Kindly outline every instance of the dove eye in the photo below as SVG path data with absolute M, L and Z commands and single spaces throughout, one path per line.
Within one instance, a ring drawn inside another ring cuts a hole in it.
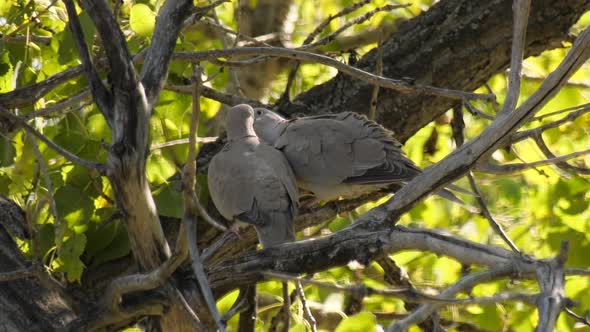
M 261 116 L 262 115 L 262 111 L 260 110 L 256 110 L 255 113 L 257 116 Z

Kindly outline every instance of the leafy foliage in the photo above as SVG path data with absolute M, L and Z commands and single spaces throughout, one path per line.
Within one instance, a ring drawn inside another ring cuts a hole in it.
M 129 254 L 129 244 L 125 228 L 116 210 L 111 187 L 107 180 L 95 172 L 69 162 L 43 143 L 37 142 L 51 182 L 51 188 L 44 180 L 36 160 L 30 134 L 23 131 L 7 130 L 0 136 L 0 192 L 7 194 L 27 209 L 36 236 L 27 254 L 32 258 L 42 260 L 55 275 L 62 274 L 70 282 L 80 282 L 88 266 L 97 266 Z M 590 185 L 587 176 L 569 174 L 552 166 L 542 166 L 515 174 L 498 175 L 479 173 L 474 174 L 490 209 L 522 251 L 538 257 L 550 257 L 558 251 L 561 241 L 570 240 L 571 250 L 567 266 L 588 268 L 590 263 L 590 206 Z M 0 94 L 38 82 L 80 64 L 67 23 L 67 17 L 62 2 L 6 0 L 0 3 L 0 34 L 4 36 L 26 36 L 26 43 L 7 37 L 0 40 Z M 110 132 L 103 117 L 90 102 L 75 103 L 59 112 L 50 112 L 43 116 L 33 116 L 36 112 L 71 97 L 87 87 L 87 80 L 80 78 L 61 85 L 38 100 L 35 105 L 17 109 L 18 114 L 30 118 L 29 123 L 45 136 L 67 150 L 85 159 L 104 162 L 107 155 L 104 145 L 111 141 Z M 489 226 L 486 219 L 433 196 L 402 217 L 402 224 L 445 230 L 474 241 L 501 246 L 506 246 Z M 172 176 L 178 172 L 187 152 L 186 145 L 177 145 L 152 151 L 147 167 L 148 177 L 160 214 L 179 218 L 182 213 L 179 185 Z M 343 315 L 335 331 L 373 331 L 379 323 L 386 326 L 388 319 L 377 319 L 373 312 L 405 313 L 404 303 L 397 299 L 374 295 L 365 299 L 363 312 L 348 316 L 342 311 L 348 296 L 316 287 L 307 287 L 307 300 Z M 469 323 L 493 331 L 509 326 L 518 331 L 532 330 L 536 322 L 533 307 L 516 303 L 449 308 L 440 312 L 443 317 Z M 422 252 L 409 251 L 392 255 L 393 259 L 408 272 L 409 278 L 418 288 L 442 289 L 461 277 L 461 266 L 453 260 Z M 188 137 L 191 106 L 191 96 L 164 90 L 151 120 L 151 137 L 154 144 Z M 424 167 L 440 160 L 454 149 L 451 130 L 448 124 L 450 113 L 441 120 L 424 128 L 408 141 L 404 148 L 409 157 Z M 154 29 L 158 1 L 123 2 L 118 18 L 132 53 L 136 54 L 147 46 Z M 543 137 L 554 154 L 562 155 L 589 148 L 590 117 L 586 115 L 564 125 L 544 132 Z M 353 3 L 347 0 L 320 1 L 298 0 L 296 6 L 299 18 L 292 43 L 299 44 L 320 20 Z M 360 283 L 378 288 L 391 287 L 383 279 L 383 270 L 375 263 L 360 268 L 342 267 L 319 273 L 317 278 L 329 282 L 354 285 Z M 562 59 L 567 50 L 557 49 L 526 60 L 521 102 L 539 86 L 538 77 L 546 77 Z M 563 89 L 538 115 L 547 114 L 588 102 L 588 87 L 585 80 L 590 72 L 590 66 L 573 76 L 575 82 Z M 369 21 L 352 27 L 347 34 L 352 35 L 416 15 L 430 5 L 430 1 L 414 1 L 409 9 L 377 14 Z M 545 158 L 534 144 L 527 140 L 513 145 L 509 151 L 499 149 L 491 157 L 498 163 L 539 160 Z M 304 64 L 292 89 L 293 95 L 327 80 L 335 74 L 334 70 L 315 64 Z M 177 41 L 176 50 L 203 50 L 223 47 L 218 38 L 212 38 L 202 31 L 187 29 Z M 587 309 L 590 305 L 589 278 L 570 278 L 567 284 L 567 295 Z M 516 288 L 535 291 L 537 285 L 500 281 L 477 286 L 471 295 L 484 296 Z M 87 14 L 82 12 L 79 17 L 94 58 L 102 56 L 101 43 Z M 335 232 L 352 223 L 355 217 L 380 203 L 373 202 L 329 222 L 322 232 Z M 198 132 L 202 136 L 214 133 L 210 121 L 221 107 L 218 102 L 202 99 L 203 119 Z M 224 89 L 230 80 L 228 72 L 211 63 L 204 64 L 212 88 Z M 175 84 L 187 84 L 192 70 L 186 63 L 172 62 L 168 81 Z M 488 125 L 489 121 L 480 117 L 466 115 L 466 139 L 474 138 Z M 489 88 L 497 94 L 501 103 L 506 93 L 506 75 L 502 73 L 489 80 Z M 224 4 L 218 8 L 218 16 L 225 25 L 236 29 L 233 4 Z M 269 101 L 276 101 L 284 90 L 286 75 L 282 74 L 269 92 Z M 269 282 L 258 285 L 261 294 L 281 295 L 279 282 Z M 326 36 L 359 13 L 353 13 L 330 23 L 320 36 Z M 575 322 L 561 315 L 557 329 L 561 331 L 575 331 Z M 337 42 L 322 46 L 322 51 L 347 55 Z M 555 121 L 559 114 L 531 122 L 524 130 Z M 475 102 L 474 106 L 486 114 L 495 115 L 493 105 Z M 228 308 L 236 295 L 232 294 L 219 301 L 220 308 Z M 433 148 L 426 153 L 424 148 L 435 132 L 438 136 Z M 304 331 L 303 318 L 299 315 L 292 331 Z M 387 1 L 375 1 L 362 10 L 367 11 L 384 5 Z M 357 51 L 363 53 L 377 45 L 371 42 Z M 579 165 L 589 165 L 590 157 L 579 158 Z M 585 26 L 590 20 L 586 15 L 578 25 Z M 206 192 L 204 179 L 199 181 L 202 192 Z M 459 186 L 468 187 L 467 181 L 459 180 Z M 56 206 L 55 215 L 50 206 L 53 200 Z M 234 329 L 236 322 L 234 318 L 229 325 Z

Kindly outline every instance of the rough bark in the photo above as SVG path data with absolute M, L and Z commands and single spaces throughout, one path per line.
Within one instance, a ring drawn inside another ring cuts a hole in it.
M 42 331 L 55 330 L 65 325 L 75 317 L 73 310 L 68 306 L 60 294 L 44 285 L 37 278 L 25 278 L 0 283 L 0 331 Z M 20 236 L 27 233 L 20 231 L 14 231 L 26 227 L 22 212 L 16 204 L 0 195 L 0 274 L 25 268 L 29 265 L 11 236 Z
M 395 78 L 407 77 L 419 84 L 470 91 L 480 87 L 495 74 L 504 71 L 509 65 L 512 28 L 512 0 L 471 1 L 459 0 L 445 0 L 436 4 L 426 12 L 404 23 L 400 28 L 383 46 L 383 76 Z M 567 39 L 568 30 L 590 6 L 590 2 L 586 0 L 566 0 L 562 1 L 538 0 L 533 2 L 528 25 L 525 56 L 535 56 L 546 50 L 562 46 L 562 42 Z M 377 106 L 377 121 L 395 132 L 400 141 L 404 141 L 418 130 L 453 106 L 453 102 L 443 98 L 398 93 L 392 90 L 381 89 Z M 368 114 L 373 87 L 366 83 L 343 75 L 338 76 L 299 95 L 285 112 L 310 114 L 333 113 L 349 110 Z M 375 49 L 363 57 L 355 66 L 370 72 L 375 72 L 377 53 Z
M 439 3 L 422 15 L 408 22 L 384 45 L 384 75 L 392 77 L 413 77 L 418 83 L 465 90 L 475 89 L 496 73 L 506 69 L 510 55 L 511 1 L 471 1 L 447 0 Z M 366 253 L 361 259 L 370 260 L 383 253 L 398 250 L 394 246 L 403 234 L 393 240 L 387 237 L 390 231 L 367 231 L 363 234 L 356 233 L 354 241 L 343 244 L 332 242 L 347 234 L 307 242 L 306 246 L 324 246 L 324 251 L 318 252 L 317 260 L 280 250 L 271 255 L 265 252 L 247 254 L 218 266 L 213 271 L 213 281 L 217 283 L 217 294 L 222 293 L 239 284 L 245 284 L 261 279 L 251 269 L 268 268 L 296 272 L 322 270 L 337 263 L 346 264 L 350 258 L 359 258 L 358 251 Z M 35 280 L 24 279 L 3 284 L 0 291 L 1 308 L 23 308 L 17 321 L 0 310 L 0 324 L 7 326 L 25 326 L 9 324 L 24 324 L 32 330 L 36 325 L 51 330 L 64 325 L 73 314 L 63 303 L 63 298 Z M 533 55 L 557 46 L 566 38 L 567 30 L 590 5 L 588 1 L 570 0 L 556 2 L 537 0 L 532 6 L 526 54 Z M 139 233 L 142 227 L 150 228 L 146 232 L 156 234 L 152 244 L 159 243 L 155 249 L 145 248 L 141 252 L 153 253 L 147 257 L 136 256 L 145 268 L 155 265 L 166 256 L 166 245 L 159 226 L 152 228 L 158 219 L 153 210 L 153 200 L 142 196 L 149 195 L 146 180 L 142 174 L 143 165 L 134 164 L 128 169 L 111 175 L 112 182 L 121 182 L 117 196 L 144 200 L 139 204 L 133 201 L 123 202 L 122 206 L 131 206 L 134 213 L 125 215 L 128 221 L 133 219 L 137 223 L 131 226 Z M 378 104 L 379 120 L 392 129 L 404 140 L 417 130 L 449 108 L 451 104 L 445 99 L 419 96 L 401 95 L 394 92 L 382 90 Z M 367 113 L 372 87 L 345 76 L 338 77 L 299 96 L 289 110 L 310 113 L 336 112 L 346 108 Z M 134 162 L 126 158 L 136 158 L 138 151 L 126 151 L 122 143 L 122 150 L 113 151 L 114 164 Z M 0 229 L 0 255 L 17 250 L 10 238 Z M 487 257 L 489 265 L 509 261 L 507 254 L 488 253 L 478 247 L 482 257 Z M 4 264 L 4 256 L 0 256 L 0 266 L 10 269 L 24 266 L 24 256 L 13 255 L 17 259 Z M 361 68 L 372 71 L 376 53 L 372 51 L 357 64 Z M 414 245 L 420 240 L 416 237 L 407 240 Z M 465 246 L 457 245 L 458 249 L 465 253 Z M 325 262 L 331 255 L 339 259 Z M 297 244 L 291 244 L 295 248 L 305 249 Z M 384 247 L 387 240 L 394 244 Z M 121 137 L 115 137 L 114 142 L 120 142 Z M 223 261 L 223 257 L 218 257 L 215 262 Z M 151 221 L 152 225 L 146 226 L 146 220 Z M 145 243 L 136 243 L 136 249 Z M 149 234 L 138 236 L 147 239 Z M 357 241 L 360 237 L 364 238 L 363 243 Z M 121 166 L 111 165 L 112 170 Z M 425 234 L 434 238 L 441 237 Z

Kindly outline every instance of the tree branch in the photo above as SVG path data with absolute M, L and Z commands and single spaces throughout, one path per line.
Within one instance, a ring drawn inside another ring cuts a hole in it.
M 104 164 L 86 160 L 79 157 L 63 148 L 50 140 L 31 126 L 23 119 L 17 116 L 1 107 L 0 108 L 0 113 L 4 115 L 13 120 L 25 129 L 25 130 L 33 135 L 46 144 L 46 145 L 71 162 L 88 168 L 98 170 L 100 174 L 105 174 L 106 169 Z
M 374 85 L 407 93 L 411 92 L 429 95 L 441 96 L 447 98 L 456 100 L 473 99 L 494 100 L 496 96 L 489 94 L 485 94 L 473 93 L 449 89 L 415 84 L 402 80 L 389 78 L 380 76 L 352 67 L 334 59 L 323 55 L 295 49 L 288 49 L 276 47 L 246 47 L 240 48 L 204 51 L 200 52 L 176 52 L 173 56 L 174 59 L 186 60 L 194 62 L 197 62 L 213 58 L 239 56 L 244 56 L 265 55 L 277 57 L 287 58 L 300 61 L 305 60 L 311 61 L 333 67 L 346 74 Z
M 194 9 L 193 1 L 187 0 L 170 0 L 165 2 L 159 13 L 150 47 L 148 49 L 140 76 L 147 98 L 150 108 L 157 102 L 159 95 L 167 77 L 171 54 L 174 48 L 176 41 L 184 22 L 191 14 Z
M 534 94 L 529 97 L 520 107 L 513 112 L 501 112 L 494 122 L 483 131 L 477 138 L 461 147 L 436 164 L 428 168 L 405 186 L 388 202 L 374 209 L 374 213 L 389 214 L 388 221 L 394 222 L 420 200 L 426 197 L 429 193 L 454 180 L 466 172 L 484 155 L 496 148 L 521 126 L 555 95 L 568 79 L 590 56 L 590 27 L 580 34 L 571 50 L 556 70 L 549 75 L 547 79 Z M 369 214 L 367 217 L 361 216 L 362 222 L 370 222 L 371 218 Z
M 512 21 L 511 0 L 470 1 L 466 0 L 441 0 L 420 15 L 401 24 L 399 30 L 383 43 L 383 77 L 410 77 L 420 84 L 445 87 L 469 91 L 479 88 L 494 74 L 505 70 L 510 61 L 511 33 Z M 451 108 L 457 102 L 449 99 L 403 94 L 390 90 L 382 90 L 379 96 L 377 121 L 395 133 L 397 139 L 403 142 L 417 131 Z M 567 0 L 558 2 L 550 0 L 537 0 L 532 3 L 528 25 L 524 56 L 536 55 L 547 49 L 562 47 L 561 42 L 567 39 L 569 29 L 590 6 L 585 0 Z M 365 82 L 340 75 L 325 83 L 314 87 L 298 96 L 292 104 L 279 110 L 285 114 L 303 113 L 307 115 L 313 115 L 351 110 L 368 115 L 372 86 Z M 372 49 L 356 64 L 357 68 L 374 73 L 377 62 L 377 49 Z M 555 24 L 545 24 L 550 17 Z
M 111 94 L 103 84 L 94 65 L 87 46 L 83 33 L 81 25 L 76 12 L 76 8 L 73 0 L 65 0 L 65 3 L 69 20 L 69 26 L 72 33 L 75 44 L 81 60 L 84 71 L 90 83 L 90 89 L 94 98 L 95 103 L 109 124 L 110 125 L 113 117 L 112 102 L 112 98 Z
M 535 332 L 549 332 L 554 330 L 557 319 L 562 310 L 565 308 L 568 301 L 565 297 L 565 280 L 564 267 L 569 250 L 569 246 L 567 242 L 562 242 L 560 251 L 554 259 L 547 261 L 537 263 L 537 278 L 541 289 L 541 293 L 537 302 L 539 318 Z

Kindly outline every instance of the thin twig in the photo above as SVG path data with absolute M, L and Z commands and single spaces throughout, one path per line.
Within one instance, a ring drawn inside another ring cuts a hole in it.
M 344 292 L 365 297 L 373 295 L 389 296 L 396 297 L 415 303 L 423 303 L 437 305 L 459 305 L 486 304 L 511 301 L 516 300 L 531 304 L 534 304 L 538 294 L 514 293 L 498 293 L 490 297 L 454 298 L 443 295 L 446 291 L 437 296 L 430 295 L 405 287 L 397 289 L 377 289 L 363 285 L 346 286 L 332 283 L 321 282 L 291 275 L 272 271 L 266 271 L 261 274 L 267 277 L 282 280 L 290 280 L 340 292 Z M 450 289 L 461 283 L 467 284 L 478 283 L 489 281 L 489 273 L 485 273 L 481 275 L 482 280 L 478 282 L 473 281 L 470 276 L 463 279 L 455 285 L 449 288 Z M 500 269 L 501 274 L 496 277 L 505 276 L 506 269 Z M 475 280 L 479 280 L 479 276 Z M 496 275 L 494 271 L 492 274 Z
M 178 139 L 160 143 L 155 143 L 151 145 L 150 150 L 152 151 L 164 148 L 180 145 L 189 144 L 189 138 L 181 138 L 183 139 Z M 197 137 L 196 140 L 197 143 L 209 143 L 213 142 L 217 140 L 217 137 Z
M 315 28 L 306 38 L 303 43 L 304 46 L 312 42 L 315 37 L 321 33 L 334 19 L 344 16 L 354 11 L 371 2 L 371 0 L 362 0 L 357 2 L 352 5 L 345 8 L 333 15 L 330 15 Z
M 371 120 L 375 120 L 376 116 L 377 107 L 379 90 L 379 86 L 374 86 L 371 97 L 369 113 L 368 118 Z M 377 47 L 377 64 L 376 73 L 378 76 L 382 76 L 383 70 L 383 47 L 382 42 L 381 38 Z
M 567 172 L 572 172 L 580 174 L 584 174 L 586 175 L 590 174 L 590 168 L 586 167 L 583 167 L 572 165 L 565 161 L 558 161 L 554 164 L 558 167 Z M 547 158 L 555 160 L 557 157 L 549 148 L 546 144 L 541 134 L 536 134 L 538 135 L 533 136 L 535 142 L 542 152 Z
M 269 46 L 273 46 L 264 41 L 269 39 L 267 35 L 253 37 L 239 33 L 224 25 L 221 22 L 205 17 L 199 21 L 199 23 L 210 26 L 224 33 L 230 34 L 235 36 L 234 40 L 234 44 L 240 38 L 248 41 L 254 45 Z M 271 35 L 275 36 L 274 34 Z
M 579 151 L 565 155 L 529 163 L 504 164 L 504 165 L 481 164 L 476 167 L 477 171 L 493 174 L 507 174 L 526 170 L 532 168 L 556 164 L 564 161 L 570 159 L 590 154 L 590 149 L 586 149 L 588 150 Z
M 566 111 L 577 110 L 574 112 L 572 112 L 560 119 L 555 121 L 550 122 L 535 128 L 518 132 L 513 135 L 510 140 L 510 143 L 513 144 L 522 140 L 536 136 L 547 130 L 558 127 L 566 123 L 575 121 L 579 117 L 589 112 L 590 112 L 590 104 L 585 104 L 574 107 L 544 115 L 536 118 L 540 120 L 546 116 L 555 115 Z
M 315 48 L 319 46 L 324 45 L 334 40 L 341 33 L 349 28 L 354 25 L 360 24 L 366 21 L 379 12 L 384 11 L 389 11 L 401 8 L 406 8 L 412 4 L 403 4 L 395 5 L 389 4 L 374 9 L 354 19 L 349 21 L 338 29 L 329 35 L 315 42 L 300 47 L 297 49 L 310 49 Z
M 584 317 L 577 314 L 572 310 L 569 308 L 565 308 L 564 311 L 567 315 L 574 319 L 577 323 L 579 323 L 583 324 L 587 326 L 590 326 L 590 322 L 587 317 Z
M 489 210 L 481 192 L 476 182 L 472 172 L 468 172 L 467 176 L 469 180 L 472 190 L 476 195 L 476 199 L 481 210 L 481 214 L 487 219 L 490 226 L 494 231 L 495 233 L 499 235 L 510 248 L 515 252 L 520 254 L 521 252 L 511 239 L 507 235 L 499 223 L 495 219 Z
M 73 163 L 89 168 L 98 170 L 100 174 L 105 174 L 106 169 L 104 164 L 86 160 L 81 158 L 66 150 L 60 146 L 48 139 L 47 137 L 40 133 L 31 126 L 23 119 L 0 107 L 0 113 L 4 114 L 9 118 L 14 120 L 26 130 L 35 136 L 42 141 L 49 147 L 65 158 Z
M 460 291 L 466 289 L 470 289 L 480 283 L 492 281 L 505 276 L 510 275 L 513 271 L 510 266 L 503 266 L 472 274 L 464 277 L 441 293 L 440 296 L 447 298 L 453 296 Z M 406 331 L 410 326 L 423 321 L 441 305 L 434 304 L 426 304 L 421 306 L 411 314 L 404 318 L 396 322 L 392 322 L 387 328 L 387 332 L 397 332 Z
M 60 228 L 60 221 L 56 203 L 55 198 L 53 194 L 53 184 L 50 177 L 48 168 L 46 163 L 40 151 L 37 143 L 34 137 L 27 135 L 27 138 L 31 145 L 35 154 L 39 170 L 43 177 L 45 182 L 50 209 L 51 212 L 54 219 L 54 227 L 56 240 L 57 243 L 61 243 L 63 233 Z
M 354 4 L 343 9 L 339 12 L 334 15 L 330 15 L 315 28 L 306 38 L 301 45 L 304 46 L 310 44 L 315 38 L 318 35 L 324 30 L 326 26 L 335 19 L 343 16 L 356 10 L 369 3 L 372 0 L 364 0 L 354 3 Z M 293 82 L 296 76 L 298 70 L 300 66 L 300 62 L 296 61 L 293 65 L 289 73 L 287 81 L 286 86 L 282 95 L 277 103 L 278 105 L 285 104 L 290 101 L 290 90 Z
M 39 11 L 35 12 L 35 16 L 34 14 L 27 22 L 22 23 L 14 30 L 2 37 L 3 41 L 5 39 L 13 38 L 16 33 L 24 29 L 29 27 L 32 24 L 38 21 L 40 17 L 46 13 L 52 7 L 56 4 L 58 0 L 52 0 L 45 8 Z
M 11 271 L 0 272 L 0 282 L 5 282 L 17 280 L 26 278 L 35 277 L 40 273 L 40 267 L 35 264 L 26 268 L 22 268 Z
M 506 98 L 503 107 L 502 112 L 508 112 L 513 111 L 516 107 L 520 93 L 521 78 L 522 64 L 526 39 L 526 32 L 530 10 L 530 0 L 513 0 L 513 32 L 511 57 L 509 81 Z
M 76 108 L 71 109 L 64 113 L 60 113 L 59 115 L 77 111 L 87 106 L 91 105 L 91 94 L 89 89 L 84 89 L 83 91 L 73 96 L 39 110 L 23 115 L 24 119 L 30 119 L 38 117 L 47 117 L 58 111 L 61 111 L 73 104 L 81 103 Z
M 483 112 L 478 109 L 467 100 L 465 100 L 464 99 L 463 104 L 470 114 L 481 117 L 481 118 L 493 121 L 494 119 L 494 117 L 487 114 Z
M 184 214 L 183 221 L 186 225 L 188 242 L 192 268 L 197 278 L 200 288 L 202 294 L 219 331 L 225 331 L 225 324 L 222 323 L 220 314 L 216 306 L 216 302 L 210 287 L 197 244 L 197 235 L 195 207 L 198 201 L 194 188 L 196 183 L 196 161 L 197 153 L 196 144 L 197 132 L 200 116 L 200 94 L 202 69 L 200 67 L 195 69 L 191 78 L 193 82 L 193 110 L 191 120 L 189 135 L 189 142 L 187 159 L 182 173 L 183 191 Z
M 233 106 L 244 103 L 252 106 L 253 107 L 261 107 L 270 108 L 270 106 L 265 104 L 261 103 L 257 100 L 245 97 L 222 92 L 215 90 L 206 86 L 202 86 L 202 97 L 214 100 L 229 106 Z M 164 89 L 180 93 L 187 94 L 192 94 L 190 85 L 165 85 Z
M 317 332 L 317 322 L 312 313 L 307 303 L 307 302 L 303 286 L 300 281 L 296 281 L 295 283 L 296 287 L 303 309 L 304 314 L 312 332 Z
M 282 330 L 283 332 L 287 332 L 289 331 L 290 321 L 290 314 L 291 300 L 290 295 L 288 289 L 288 283 L 287 281 L 283 281 L 282 285 L 283 301 L 282 311 L 283 315 L 283 323 Z
M 293 49 L 288 49 L 277 47 L 243 47 L 245 48 L 221 49 L 197 52 L 176 52 L 172 58 L 194 62 L 198 62 L 212 58 L 240 56 L 267 55 L 275 57 L 279 57 L 288 58 L 300 61 L 307 60 L 323 64 L 335 68 L 344 73 L 361 80 L 385 88 L 391 89 L 402 92 L 411 93 L 411 92 L 444 97 L 451 99 L 458 100 L 468 99 L 495 100 L 495 96 L 491 94 L 482 94 L 442 88 L 436 87 L 412 84 L 404 80 L 394 79 L 379 76 L 345 64 L 335 59 L 319 54 Z
M 235 70 L 229 69 L 229 75 L 231 84 L 236 91 L 241 94 L 241 88 L 239 79 L 237 74 Z M 226 49 L 230 47 L 229 44 L 230 43 L 229 38 L 226 33 L 222 31 L 220 40 L 222 44 L 223 49 Z M 221 24 L 216 12 L 216 8 L 215 7 L 211 9 L 211 15 L 215 23 L 220 26 Z M 212 0 L 209 0 L 209 5 L 213 4 Z

